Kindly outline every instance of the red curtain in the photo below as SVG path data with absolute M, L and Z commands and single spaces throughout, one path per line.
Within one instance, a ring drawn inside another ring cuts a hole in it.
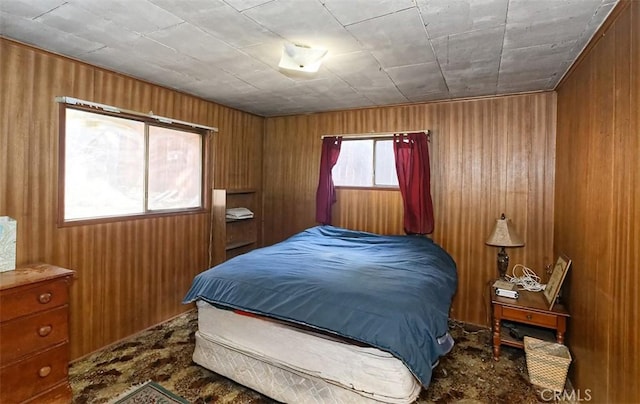
M 404 204 L 404 219 L 403 224 L 406 234 L 428 234 L 433 232 L 434 225 L 433 208 L 430 190 L 430 170 L 428 146 L 428 139 L 425 133 L 398 134 L 394 134 L 394 149 L 399 186 Z
M 332 205 L 336 200 L 335 189 L 332 177 L 332 169 L 337 162 L 340 151 L 342 141 L 342 137 L 339 136 L 335 137 L 327 137 L 323 138 L 321 159 L 320 166 L 320 176 L 316 196 L 316 221 L 322 224 L 331 224 L 331 209 Z

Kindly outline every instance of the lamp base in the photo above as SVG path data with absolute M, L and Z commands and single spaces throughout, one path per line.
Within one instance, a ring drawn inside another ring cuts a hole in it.
M 498 253 L 497 258 L 497 266 L 499 275 L 501 279 L 505 279 L 509 264 L 509 257 L 506 252 L 504 247 L 501 247 L 501 248 Z

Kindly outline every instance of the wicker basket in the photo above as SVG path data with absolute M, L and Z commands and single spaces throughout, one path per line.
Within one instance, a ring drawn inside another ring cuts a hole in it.
M 564 390 L 567 372 L 571 361 L 571 356 L 567 347 L 561 344 L 524 336 L 524 346 L 528 371 L 531 383 L 540 387 L 549 389 L 560 392 Z

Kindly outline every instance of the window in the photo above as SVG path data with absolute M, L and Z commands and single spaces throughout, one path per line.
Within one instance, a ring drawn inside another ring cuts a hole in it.
M 161 125 L 155 122 L 120 114 L 97 112 L 75 107 L 63 106 L 61 141 L 61 212 L 64 222 L 198 210 L 204 209 L 203 188 L 205 131 L 185 129 L 180 125 Z
M 395 159 L 392 139 L 382 138 L 380 139 L 343 139 L 338 160 L 332 171 L 333 181 L 336 186 L 365 187 L 392 188 L 398 188 L 398 182 L 395 165 Z

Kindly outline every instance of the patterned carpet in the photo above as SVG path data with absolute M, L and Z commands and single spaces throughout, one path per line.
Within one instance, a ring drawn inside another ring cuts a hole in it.
M 152 380 L 174 393 L 195 404 L 213 403 L 254 404 L 275 402 L 268 398 L 201 367 L 192 362 L 191 356 L 194 348 L 194 334 L 197 327 L 196 311 L 191 311 L 168 322 L 157 326 L 121 343 L 73 363 L 69 371 L 74 403 L 105 403 L 125 391 L 132 385 Z M 441 360 L 428 389 L 422 391 L 416 403 L 539 403 L 535 388 L 529 384 L 523 351 L 503 346 L 501 359 L 498 363 L 492 360 L 489 329 L 469 333 L 461 325 L 451 322 L 451 333 L 456 342 L 453 351 Z

